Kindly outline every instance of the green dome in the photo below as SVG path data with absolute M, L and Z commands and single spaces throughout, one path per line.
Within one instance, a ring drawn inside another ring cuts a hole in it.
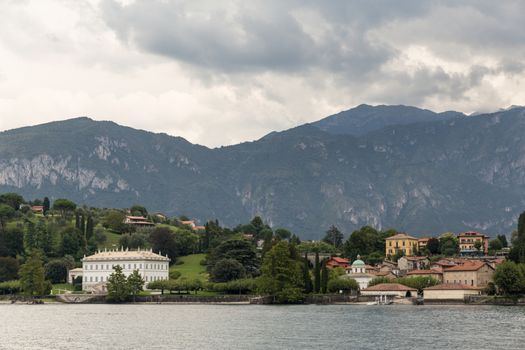
M 352 267 L 363 266 L 365 266 L 365 264 L 362 260 L 358 259 L 356 260 L 352 263 Z

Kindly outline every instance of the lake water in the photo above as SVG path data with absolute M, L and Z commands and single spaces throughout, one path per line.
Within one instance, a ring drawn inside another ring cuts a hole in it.
M 0 349 L 251 349 L 453 349 L 525 349 L 525 307 L 479 306 L 397 306 L 332 305 L 326 306 L 309 305 L 295 306 L 224 305 L 59 305 L 48 304 L 44 305 L 0 305 Z

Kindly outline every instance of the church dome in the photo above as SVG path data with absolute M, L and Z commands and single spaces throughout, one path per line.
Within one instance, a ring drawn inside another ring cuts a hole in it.
M 360 255 L 358 255 L 356 260 L 352 263 L 352 267 L 364 267 L 365 265 L 364 260 L 363 262 L 360 258 Z

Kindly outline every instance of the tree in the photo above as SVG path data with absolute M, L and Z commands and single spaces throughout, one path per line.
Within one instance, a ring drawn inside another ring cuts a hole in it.
M 176 251 L 176 256 L 184 256 L 189 255 L 195 253 L 198 248 L 199 236 L 194 233 L 187 230 L 181 230 L 176 232 L 174 237 L 175 239 L 175 244 L 177 248 Z
M 18 278 L 18 272 L 20 267 L 18 262 L 15 258 L 11 257 L 0 257 L 0 282 L 2 282 L 14 280 Z
M 321 289 L 321 272 L 319 258 L 319 252 L 316 252 L 315 255 L 314 274 L 314 282 L 313 289 L 314 293 L 319 293 Z
M 279 228 L 275 230 L 275 234 L 279 239 L 284 240 L 289 240 L 292 236 L 291 232 L 288 230 L 283 228 Z
M 499 292 L 504 295 L 513 295 L 522 294 L 525 290 L 525 277 L 522 269 L 519 265 L 513 262 L 504 262 L 496 267 L 496 270 L 493 276 L 494 283 L 498 288 Z
M 53 204 L 53 210 L 54 210 L 58 211 L 61 215 L 61 216 L 65 218 L 66 216 L 75 211 L 76 207 L 77 207 L 75 203 L 67 199 L 60 198 L 60 199 L 55 200 Z
M 323 241 L 334 246 L 336 248 L 340 248 L 342 245 L 344 236 L 335 225 L 332 225 L 328 230 L 322 240 Z
M 211 281 L 216 282 L 226 282 L 238 279 L 244 278 L 246 275 L 246 271 L 241 263 L 234 259 L 222 259 L 217 262 L 213 267 L 211 271 L 210 276 Z
M 512 247 L 508 257 L 511 260 L 517 263 L 525 263 L 525 212 L 522 212 L 518 219 L 518 229 L 515 237 L 512 243 Z
M 45 279 L 45 272 L 42 261 L 41 256 L 39 252 L 35 250 L 31 252 L 26 261 L 20 268 L 19 272 L 21 288 L 26 295 L 33 296 L 41 296 L 46 294 L 48 288 L 48 284 Z
M 327 269 L 326 261 L 323 261 L 322 265 L 321 274 L 321 292 L 323 293 L 327 293 L 327 289 L 329 277 L 328 267 Z
M 71 255 L 77 257 L 81 257 L 83 254 L 82 250 L 83 246 L 83 238 L 81 235 L 79 230 L 71 227 L 72 228 L 66 228 L 61 234 L 60 251 L 62 255 Z
M 475 241 L 474 243 L 474 247 L 477 251 L 481 251 L 482 246 L 482 242 L 480 241 Z
M 120 265 L 116 265 L 114 268 L 114 272 L 108 277 L 107 283 L 108 297 L 108 301 L 117 302 L 115 303 L 125 302 L 128 298 L 130 294 L 130 289 L 125 276 Z
M 501 241 L 497 238 L 489 241 L 489 245 L 488 247 L 490 252 L 492 252 L 489 254 L 493 254 L 503 248 L 503 245 Z
M 5 228 L 5 225 L 8 220 L 15 216 L 15 210 L 9 205 L 2 203 L 0 203 L 0 228 Z
M 273 296 L 276 303 L 296 303 L 301 302 L 303 297 L 302 292 L 304 288 L 300 262 L 291 258 L 287 241 L 279 241 L 265 256 L 263 260 L 263 264 L 261 269 L 262 273 L 257 282 L 257 290 L 262 294 Z
M 458 241 L 456 237 L 453 233 L 446 233 L 442 235 L 441 236 L 439 240 L 440 240 L 440 253 L 446 256 L 452 256 L 456 255 L 459 249 Z
M 24 233 L 21 229 L 17 227 L 10 228 L 0 229 L 0 256 L 6 256 L 15 257 L 20 254 L 24 253 L 24 243 L 23 239 L 24 237 Z
M 221 243 L 209 253 L 207 258 L 208 266 L 208 271 L 211 271 L 217 262 L 223 259 L 233 259 L 238 261 L 243 266 L 246 271 L 247 276 L 253 277 L 258 275 L 260 263 L 260 261 L 254 248 L 251 243 L 245 240 L 235 239 L 231 239 Z
M 53 283 L 66 283 L 67 279 L 68 269 L 71 268 L 67 261 L 63 259 L 55 259 L 48 262 L 45 266 L 45 277 Z
M 385 236 L 389 235 L 390 233 L 381 234 L 371 226 L 362 226 L 359 230 L 353 231 L 344 244 L 343 249 L 345 256 L 352 260 L 356 260 L 357 255 L 361 255 L 366 261 L 366 256 L 374 252 L 377 252 L 381 254 L 385 251 L 384 242 Z
M 265 226 L 261 217 L 259 216 L 255 216 L 250 223 L 254 227 L 256 235 L 260 235 L 259 234 L 265 227 Z
M 426 247 L 428 249 L 429 253 L 433 255 L 441 253 L 440 252 L 440 241 L 436 238 L 433 237 L 428 240 Z
M 19 210 L 21 204 L 25 203 L 25 201 L 23 197 L 16 193 L 5 193 L 1 195 L 0 196 L 0 203 L 3 203 L 10 206 L 14 211 Z
M 34 232 L 35 245 L 37 248 L 42 250 L 47 257 L 52 253 L 53 247 L 53 237 L 44 220 L 39 220 L 35 228 L 34 226 L 35 234 Z
M 265 253 L 266 254 L 272 248 L 274 239 L 273 235 L 273 231 L 268 229 L 269 230 L 263 230 L 260 234 L 263 238 L 264 240 L 261 253 L 264 258 Z
M 350 278 L 336 278 L 328 281 L 328 283 L 327 288 L 330 293 L 338 293 L 341 291 L 345 294 L 351 293 L 352 291 L 356 291 L 360 289 L 358 284 L 354 279 Z
M 502 235 L 497 235 L 497 237 L 496 238 L 501 242 L 502 246 L 502 248 L 504 248 L 508 247 L 508 244 L 506 235 L 500 234 Z
M 313 291 L 313 286 L 310 274 L 310 265 L 309 261 L 307 257 L 307 253 L 305 253 L 304 258 L 303 273 L 304 287 L 304 291 L 307 295 Z
M 135 233 L 121 235 L 119 239 L 119 245 L 123 247 L 123 248 L 136 249 L 140 247 L 145 247 L 147 239 L 146 235 L 142 233 L 135 232 Z
M 148 213 L 147 209 L 143 206 L 136 204 L 137 205 L 133 205 L 130 209 L 131 215 L 136 216 L 140 216 L 147 217 Z
M 140 274 L 138 270 L 134 270 L 127 278 L 127 282 L 129 291 L 133 298 L 133 301 L 135 301 L 136 295 L 143 290 L 143 287 L 145 282 Z
M 45 197 L 43 201 L 43 214 L 46 215 L 47 215 L 48 212 L 50 208 L 50 201 L 48 197 Z
M 328 254 L 336 253 L 336 250 L 333 245 L 327 243 L 322 241 L 302 241 L 297 247 L 298 251 L 302 253 L 318 252 L 319 253 L 330 253 Z
M 153 251 L 160 252 L 165 255 L 166 253 L 170 259 L 171 257 L 171 264 L 175 263 L 177 248 L 178 250 L 177 246 L 174 233 L 169 228 L 165 227 L 157 227 L 151 231 L 150 234 L 149 240 L 152 246 Z
M 87 240 L 91 239 L 94 235 L 94 221 L 92 215 L 88 215 L 86 222 L 86 224 L 85 235 Z
M 105 216 L 102 222 L 103 227 L 104 227 L 118 233 L 129 232 L 128 226 L 124 223 L 126 216 L 125 214 L 117 210 L 110 210 Z

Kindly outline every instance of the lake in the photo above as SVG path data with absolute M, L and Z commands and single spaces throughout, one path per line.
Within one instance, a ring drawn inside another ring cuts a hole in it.
M 0 349 L 251 349 L 447 349 L 525 349 L 525 307 L 485 306 L 420 306 L 308 305 L 286 306 L 242 305 L 140 305 L 73 305 L 57 304 L 35 305 L 0 305 Z

